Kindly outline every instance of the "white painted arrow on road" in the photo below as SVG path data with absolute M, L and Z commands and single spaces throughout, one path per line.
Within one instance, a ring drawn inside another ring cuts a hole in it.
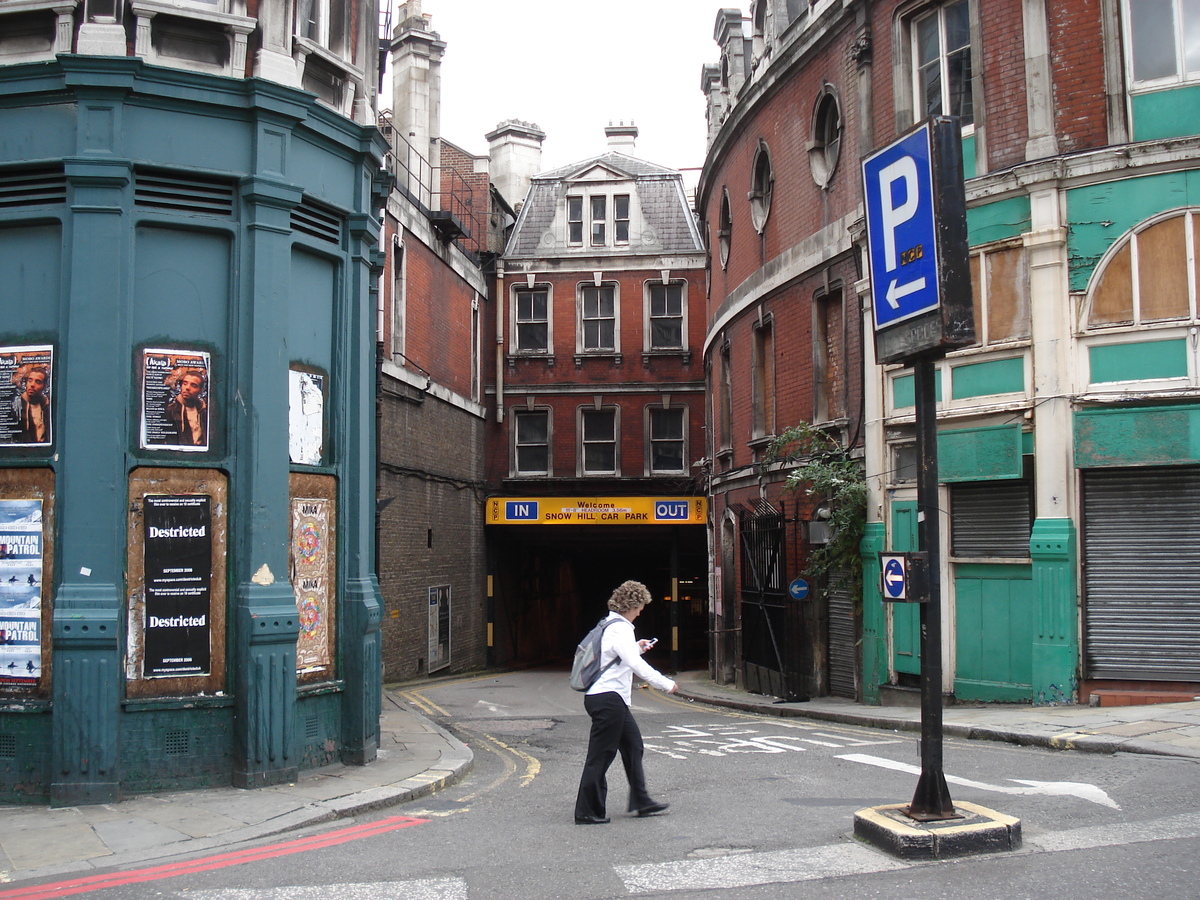
M 990 784 L 947 775 L 944 779 L 949 783 L 999 793 L 1024 795 L 1072 796 L 1115 809 L 1121 809 L 1103 790 L 1091 784 L 1067 782 L 1046 782 L 1016 779 L 1008 779 L 1024 787 Z M 922 773 L 920 767 L 864 754 L 845 754 L 836 758 L 918 775 Z
M 902 298 L 911 294 L 925 289 L 926 280 L 923 276 L 899 286 L 894 278 L 891 282 L 885 295 L 885 299 L 893 309 L 898 309 L 900 305 L 898 301 Z

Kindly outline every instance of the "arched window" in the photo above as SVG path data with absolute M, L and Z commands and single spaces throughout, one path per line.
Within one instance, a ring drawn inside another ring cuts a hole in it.
M 1091 289 L 1085 324 L 1087 328 L 1174 321 L 1196 321 L 1197 294 L 1200 290 L 1195 278 L 1189 275 L 1188 258 L 1197 252 L 1196 237 L 1200 209 L 1174 211 L 1140 224 L 1110 250 L 1101 264 Z

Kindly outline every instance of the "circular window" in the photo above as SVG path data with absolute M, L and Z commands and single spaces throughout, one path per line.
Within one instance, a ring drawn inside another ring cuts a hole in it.
M 816 184 L 823 189 L 828 188 L 836 169 L 840 152 L 840 143 L 842 128 L 840 109 L 834 89 L 830 85 L 826 85 L 818 98 L 814 112 L 808 153 L 811 171 Z
M 751 189 L 748 195 L 752 220 L 755 230 L 761 234 L 764 230 L 770 209 L 773 186 L 773 173 L 769 151 L 765 142 L 760 140 L 755 156 L 753 168 Z

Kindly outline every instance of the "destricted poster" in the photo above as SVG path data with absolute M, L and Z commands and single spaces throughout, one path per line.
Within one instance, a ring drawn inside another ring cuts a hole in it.
M 211 497 L 202 494 L 148 495 L 144 497 L 145 548 L 144 553 L 145 609 L 143 663 L 143 677 L 174 677 L 210 674 L 210 613 L 212 568 Z
M 41 675 L 42 654 L 41 639 L 41 602 L 43 561 L 42 501 L 37 499 L 2 499 L 0 503 L 0 687 L 35 687 Z
M 330 539 L 331 501 L 323 498 L 292 498 L 292 579 L 299 617 L 299 632 L 297 640 L 297 672 L 302 674 L 332 670 L 332 618 L 330 574 Z

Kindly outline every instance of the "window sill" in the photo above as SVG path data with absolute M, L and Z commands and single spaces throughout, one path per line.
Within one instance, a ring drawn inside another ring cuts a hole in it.
M 676 349 L 651 349 L 642 351 L 642 358 L 643 364 L 648 366 L 653 359 L 678 359 L 685 365 L 690 365 L 692 360 L 692 352 L 688 349 L 674 348 Z
M 543 361 L 547 367 L 553 367 L 555 364 L 555 356 L 545 351 L 524 351 L 509 354 L 507 358 L 508 364 L 510 368 L 515 368 L 519 361 Z
M 580 351 L 575 354 L 574 359 L 575 368 L 581 368 L 585 360 L 591 359 L 608 360 L 615 366 L 621 366 L 623 362 L 623 356 L 620 352 L 606 351 Z

